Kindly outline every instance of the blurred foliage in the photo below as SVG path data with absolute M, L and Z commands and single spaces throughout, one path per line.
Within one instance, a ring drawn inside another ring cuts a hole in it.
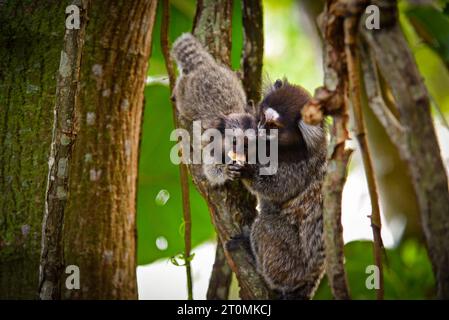
M 312 93 L 316 87 L 322 85 L 322 78 L 323 73 L 321 63 L 321 55 L 317 53 L 313 40 L 308 34 L 301 29 L 299 7 L 296 1 L 288 0 L 283 0 L 277 1 L 272 0 L 263 2 L 264 8 L 264 62 L 263 71 L 264 75 L 272 80 L 279 78 L 287 77 L 291 82 L 300 84 Z
M 435 297 L 434 286 L 434 279 L 430 262 L 429 261 L 425 247 L 420 243 L 414 240 L 408 240 L 403 242 L 400 246 L 394 249 L 386 249 L 387 258 L 384 262 L 384 275 L 385 299 L 431 299 Z M 354 241 L 345 245 L 345 267 L 347 272 L 350 290 L 352 299 L 369 299 L 374 300 L 376 296 L 375 290 L 370 290 L 366 288 L 365 284 L 367 277 L 372 273 L 365 273 L 366 267 L 373 264 L 372 243 L 368 241 Z M 324 278 L 320 285 L 314 298 L 315 300 L 332 299 L 332 295 L 328 283 L 327 278 Z
M 449 68 L 449 16 L 444 13 L 433 6 L 412 6 L 405 11 L 405 13 L 417 33 L 424 42 L 439 55 L 448 66 Z
M 411 6 L 405 1 L 400 1 L 399 4 L 401 25 L 412 50 L 418 66 L 431 96 L 445 114 L 449 111 L 449 96 L 446 91 L 449 86 L 449 69 L 441 53 L 448 52 L 449 28 L 437 29 L 435 25 L 445 24 L 444 20 L 448 19 L 448 13 L 441 12 L 436 8 L 430 8 L 427 6 Z M 432 47 L 425 43 L 412 23 L 413 19 L 422 23 L 421 28 L 426 28 L 426 37 L 431 40 Z M 429 15 L 429 11 L 438 10 L 437 16 Z M 443 8 L 443 2 L 447 2 L 446 0 L 440 2 L 440 7 Z

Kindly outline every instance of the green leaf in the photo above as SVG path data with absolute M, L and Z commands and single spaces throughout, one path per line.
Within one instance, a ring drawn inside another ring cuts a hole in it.
M 424 5 L 419 6 L 411 6 L 405 10 L 405 14 L 414 28 L 416 32 L 424 42 L 438 54 L 447 65 L 449 62 L 449 16 L 434 6 Z

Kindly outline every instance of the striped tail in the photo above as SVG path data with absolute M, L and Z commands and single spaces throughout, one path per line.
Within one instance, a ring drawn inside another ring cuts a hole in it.
M 215 61 L 210 55 L 193 35 L 189 33 L 184 33 L 174 42 L 173 47 L 171 51 L 172 56 L 175 60 L 178 66 L 184 73 L 188 73 L 201 65 Z

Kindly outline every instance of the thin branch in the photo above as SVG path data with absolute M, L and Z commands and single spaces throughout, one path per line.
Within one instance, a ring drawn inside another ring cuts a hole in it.
M 189 191 L 188 176 L 186 164 L 180 163 L 179 168 L 181 188 L 184 228 L 184 236 L 185 250 L 184 254 L 186 271 L 188 299 L 193 301 L 193 285 L 191 267 L 191 211 Z M 170 94 L 172 94 L 176 80 L 175 69 L 170 54 L 168 31 L 170 19 L 170 13 L 169 0 L 162 0 L 162 9 L 163 11 L 161 29 L 161 45 L 167 71 L 169 78 Z M 172 101 L 172 107 L 173 123 L 175 127 L 178 127 L 176 104 Z
M 379 200 L 370 151 L 367 143 L 366 132 L 361 104 L 361 96 L 359 76 L 359 59 L 356 50 L 357 33 L 359 18 L 357 15 L 352 15 L 345 18 L 344 23 L 345 50 L 347 63 L 349 83 L 350 94 L 353 110 L 356 134 L 361 151 L 371 201 L 372 211 L 370 218 L 373 232 L 374 244 L 374 252 L 375 262 L 379 271 L 379 287 L 376 291 L 378 300 L 383 299 L 384 293 L 382 254 L 383 247 L 381 235 L 381 222 Z
M 336 144 L 336 132 L 341 125 L 341 120 L 334 120 L 334 123 L 331 144 L 331 149 L 333 154 L 323 186 L 323 190 L 325 191 L 323 217 L 325 242 L 326 246 L 326 272 L 334 298 L 346 300 L 350 299 L 349 287 L 346 273 L 344 267 L 344 251 L 343 228 L 341 222 L 341 210 L 343 189 L 345 184 L 348 170 L 348 164 L 352 153 L 352 149 L 344 149 L 344 144 Z
M 395 103 L 400 115 L 399 119 L 406 133 L 405 146 L 408 152 L 401 155 L 408 165 L 419 206 L 422 225 L 437 284 L 438 297 L 442 299 L 449 299 L 449 237 L 449 200 L 448 181 L 441 155 L 430 111 L 430 102 L 427 89 L 420 74 L 412 53 L 400 27 L 398 16 L 397 1 L 385 0 L 372 0 L 372 4 L 379 6 L 382 19 L 382 28 L 378 30 L 364 30 L 364 36 L 367 41 L 379 68 L 380 73 L 393 94 Z
M 261 94 L 261 86 L 263 58 L 264 45 L 263 24 L 263 8 L 261 0 L 242 0 L 242 18 L 244 35 L 243 52 L 242 57 L 243 85 L 247 95 L 247 99 L 256 103 L 260 100 Z
M 61 282 L 62 271 L 64 264 L 63 241 L 62 234 L 69 189 L 69 173 L 71 165 L 72 147 L 76 138 L 75 125 L 75 111 L 77 103 L 77 97 L 81 58 L 87 21 L 87 12 L 90 1 L 74 2 L 80 9 L 80 29 L 66 29 L 64 37 L 57 80 L 56 88 L 52 137 L 46 193 L 45 209 L 42 226 L 42 249 L 40 262 L 39 287 L 39 298 L 45 300 L 60 299 Z
M 244 39 L 242 57 L 242 65 L 243 77 L 242 81 L 248 100 L 256 103 L 260 100 L 262 75 L 263 55 L 263 15 L 262 4 L 260 0 L 244 0 L 242 3 L 242 19 L 244 35 Z M 225 260 L 226 258 L 224 254 L 220 239 L 218 239 L 214 265 L 211 276 L 207 296 L 208 299 L 227 299 L 230 285 L 232 278 L 232 273 Z M 224 288 L 227 284 L 228 288 Z
M 331 115 L 333 119 L 333 126 L 331 132 L 331 138 L 328 155 L 328 168 L 323 187 L 323 210 L 324 238 L 326 254 L 326 271 L 333 296 L 337 299 L 350 299 L 350 292 L 344 265 L 344 246 L 341 219 L 341 210 L 342 192 L 346 179 L 348 163 L 352 150 L 346 149 L 345 142 L 349 138 L 348 123 L 348 105 L 346 97 L 347 78 L 345 60 L 340 58 L 344 55 L 344 43 L 342 35 L 342 21 L 336 13 L 339 1 L 329 0 L 326 4 L 324 13 L 320 17 L 319 26 L 324 39 L 323 52 L 324 86 L 316 89 L 314 96 L 302 110 L 302 117 L 305 122 L 311 124 L 319 124 L 323 119 L 324 115 Z
M 229 292 L 232 279 L 232 271 L 229 266 L 227 262 L 223 247 L 219 238 L 217 238 L 217 245 L 215 259 L 214 263 L 207 293 L 207 300 L 227 300 L 229 296 Z
M 379 121 L 396 147 L 396 148 L 400 149 L 401 153 L 406 153 L 404 130 L 398 120 L 385 103 L 383 96 L 375 61 L 368 49 L 367 45 L 364 41 L 360 41 L 358 48 L 361 56 L 361 62 L 364 80 L 365 89 L 368 101 L 368 105 Z

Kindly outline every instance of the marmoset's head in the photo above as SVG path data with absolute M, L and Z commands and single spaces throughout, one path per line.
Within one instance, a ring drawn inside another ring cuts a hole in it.
M 258 124 L 259 129 L 277 129 L 278 143 L 280 147 L 288 147 L 305 146 L 308 150 L 312 150 L 319 146 L 324 140 L 324 131 L 322 125 L 314 126 L 306 124 L 302 121 L 301 114 L 301 110 L 311 97 L 309 93 L 303 88 L 297 85 L 291 84 L 285 79 L 283 80 L 276 80 L 268 89 L 259 105 Z
M 232 150 L 235 154 L 236 152 L 239 159 L 248 158 L 248 146 L 251 140 L 255 147 L 257 136 L 257 119 L 251 113 L 232 113 L 227 115 L 221 115 L 211 121 L 203 122 L 204 129 L 214 128 L 220 132 L 223 139 L 223 145 L 226 150 Z M 243 150 L 237 150 L 237 142 L 238 140 L 242 142 Z M 235 130 L 232 132 L 228 131 L 230 130 Z M 238 154 L 242 152 L 245 154 Z

